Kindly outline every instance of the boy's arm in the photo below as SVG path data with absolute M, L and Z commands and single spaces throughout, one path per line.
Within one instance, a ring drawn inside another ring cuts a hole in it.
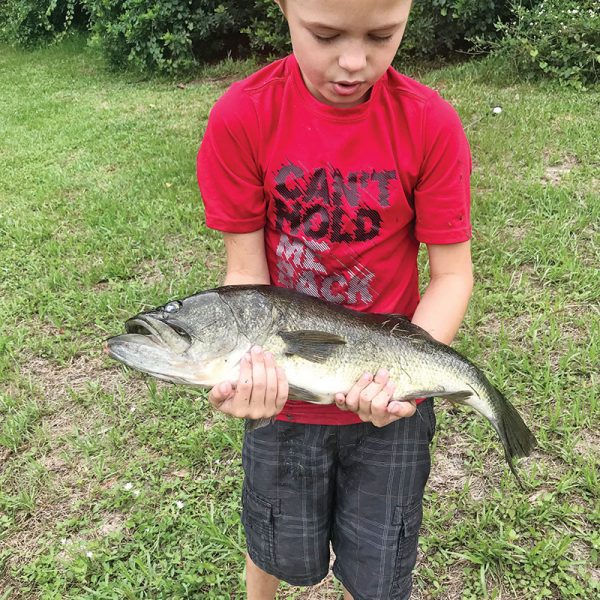
M 470 245 L 470 241 L 460 243 L 444 245 L 427 245 L 428 250 L 430 273 L 430 281 L 418 305 L 411 321 L 427 331 L 437 340 L 446 344 L 450 344 L 459 328 L 467 309 L 468 304 L 473 288 L 473 278 Z
M 447 344 L 452 341 L 464 317 L 472 291 L 473 283 L 470 242 L 444 245 L 428 245 L 430 280 L 411 321 L 427 331 L 437 340 Z M 356 413 L 365 421 L 370 421 L 377 426 L 383 426 L 401 418 L 412 416 L 417 408 L 414 402 L 390 401 L 394 390 L 393 382 L 389 381 L 388 371 L 381 370 L 376 374 L 367 374 L 356 383 L 346 395 L 340 394 L 336 395 L 336 402 L 339 407 Z
M 223 233 L 226 252 L 226 273 L 224 285 L 261 284 L 270 284 L 270 278 L 266 259 L 264 241 L 264 230 L 262 229 L 249 233 L 241 234 Z
M 219 383 L 209 391 L 208 398 L 212 405 L 220 411 L 233 416 L 255 419 L 272 417 L 282 410 L 288 395 L 288 384 L 285 374 L 281 368 L 277 367 L 271 353 L 263 351 L 255 346 L 249 354 L 243 357 L 240 364 L 240 376 L 235 386 L 228 381 Z M 240 234 L 224 233 L 227 261 L 225 285 L 258 284 L 268 284 L 270 280 L 264 246 L 264 231 L 261 229 L 255 232 Z

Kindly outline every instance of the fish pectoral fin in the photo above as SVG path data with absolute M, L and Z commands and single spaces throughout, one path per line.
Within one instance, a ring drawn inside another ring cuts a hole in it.
M 317 395 L 312 392 L 301 387 L 289 384 L 289 397 L 294 400 L 301 400 L 307 402 L 320 404 L 324 403 L 320 396 Z
M 322 363 L 328 359 L 338 346 L 346 344 L 346 340 L 341 336 L 327 332 L 314 330 L 298 330 L 296 331 L 279 331 L 278 334 L 285 342 L 287 346 L 285 352 L 287 355 L 296 355 L 312 362 Z

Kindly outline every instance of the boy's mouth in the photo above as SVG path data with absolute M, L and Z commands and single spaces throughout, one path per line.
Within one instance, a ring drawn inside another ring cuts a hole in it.
M 340 95 L 346 96 L 351 95 L 357 92 L 361 86 L 363 82 L 361 81 L 356 81 L 352 82 L 348 81 L 341 81 L 337 82 L 333 82 L 333 86 L 336 93 Z

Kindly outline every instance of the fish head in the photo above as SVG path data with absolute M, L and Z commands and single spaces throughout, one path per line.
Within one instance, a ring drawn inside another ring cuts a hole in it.
M 127 333 L 109 338 L 106 342 L 105 351 L 113 358 L 130 367 L 166 381 L 204 387 L 210 387 L 226 379 L 247 348 L 242 346 L 243 338 L 238 330 L 237 322 L 231 310 L 218 293 L 209 291 L 180 300 L 174 300 L 153 310 L 136 315 L 124 323 Z

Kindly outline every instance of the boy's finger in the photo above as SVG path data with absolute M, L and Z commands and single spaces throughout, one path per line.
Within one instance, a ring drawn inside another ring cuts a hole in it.
M 226 400 L 232 395 L 233 391 L 233 385 L 229 382 L 221 382 L 215 386 L 211 389 L 208 395 L 208 400 L 213 406 L 217 408 Z
M 251 355 L 252 387 L 250 399 L 250 404 L 260 410 L 264 409 L 265 401 L 265 394 L 267 382 L 267 377 L 264 359 L 264 356 L 262 348 L 256 346 L 251 349 Z
M 289 385 L 284 371 L 281 367 L 276 367 L 277 385 L 277 390 L 276 407 L 277 413 L 281 412 L 288 398 L 289 390 Z
M 346 411 L 350 409 L 346 406 L 346 396 L 341 393 L 337 393 L 334 398 L 335 402 L 339 409 Z
M 347 409 L 353 412 L 358 412 L 360 405 L 360 396 L 364 389 L 369 386 L 373 379 L 372 373 L 365 372 L 361 377 L 352 387 L 345 396 L 345 405 Z
M 373 381 L 362 390 L 359 395 L 359 416 L 364 419 L 368 420 L 372 420 L 373 410 L 373 401 L 377 399 L 379 395 L 383 393 L 382 399 L 379 401 L 383 401 L 385 387 L 388 383 L 389 379 L 389 372 L 384 369 L 379 369 L 373 379 Z M 389 398 L 386 398 L 386 403 Z
M 393 400 L 387 407 L 387 412 L 399 418 L 405 418 L 410 417 L 414 415 L 416 411 L 416 404 L 414 400 L 410 401 L 399 401 Z
M 249 354 L 245 354 L 240 361 L 240 370 L 238 382 L 236 386 L 235 393 L 233 400 L 235 404 L 239 405 L 240 409 L 248 405 L 250 401 L 253 383 L 252 378 L 252 372 L 251 359 Z
M 377 372 L 374 378 L 374 382 L 383 386 L 387 384 L 389 380 L 389 371 L 386 369 L 380 368 Z
M 371 413 L 373 418 L 383 422 L 388 420 L 390 414 L 387 409 L 396 386 L 389 381 L 384 387 L 373 399 L 371 403 Z
M 273 410 L 274 412 L 276 406 L 278 386 L 278 378 L 274 358 L 270 352 L 264 352 L 265 383 L 264 400 L 267 411 Z
M 387 412 L 387 407 L 393 395 L 395 387 L 392 383 L 388 382 L 372 399 L 370 403 L 370 416 L 369 420 L 377 427 L 381 427 L 386 425 L 397 418 Z

